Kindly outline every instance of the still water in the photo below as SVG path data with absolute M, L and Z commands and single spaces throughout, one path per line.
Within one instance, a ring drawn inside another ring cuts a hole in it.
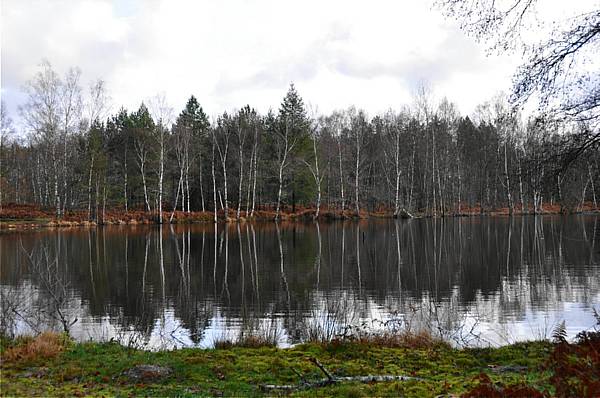
M 13 304 L 19 316 L 3 322 L 19 334 L 45 328 L 62 329 L 56 309 L 72 324 L 70 333 L 79 340 L 108 340 L 112 338 L 150 348 L 168 348 L 186 346 L 210 347 L 216 340 L 235 335 L 246 324 L 276 327 L 281 346 L 301 342 L 314 327 L 333 328 L 337 334 L 347 325 L 382 325 L 376 321 L 399 320 L 415 329 L 425 326 L 442 331 L 459 343 L 500 344 L 549 336 L 556 325 L 564 320 L 570 337 L 595 325 L 594 308 L 600 311 L 600 216 L 583 215 L 503 218 L 464 218 L 280 224 L 270 223 L 218 225 L 130 226 L 30 231 L 0 234 L 0 289 L 3 295 L 3 313 L 12 312 L 5 307 Z

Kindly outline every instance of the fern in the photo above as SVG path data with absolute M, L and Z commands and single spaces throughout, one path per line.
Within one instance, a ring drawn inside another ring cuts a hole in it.
M 552 334 L 553 342 L 558 344 L 559 343 L 565 343 L 566 341 L 567 334 L 565 321 L 563 320 L 562 322 L 555 327 Z

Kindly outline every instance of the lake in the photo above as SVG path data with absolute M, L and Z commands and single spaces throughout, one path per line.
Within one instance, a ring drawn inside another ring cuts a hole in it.
M 151 349 L 190 346 L 210 347 L 215 341 L 234 335 L 250 325 L 275 329 L 280 346 L 298 343 L 316 330 L 333 335 L 354 330 L 374 330 L 394 324 L 416 330 L 427 326 L 459 344 L 495 345 L 550 336 L 553 328 L 564 320 L 570 337 L 595 325 L 594 308 L 600 311 L 600 217 L 596 215 L 570 216 L 479 217 L 434 219 L 349 221 L 310 223 L 248 223 L 219 225 L 116 226 L 92 228 L 50 229 L 0 234 L 0 290 L 2 294 L 3 327 L 21 333 L 50 328 L 62 330 L 57 308 L 70 325 L 71 335 L 80 340 L 115 340 Z

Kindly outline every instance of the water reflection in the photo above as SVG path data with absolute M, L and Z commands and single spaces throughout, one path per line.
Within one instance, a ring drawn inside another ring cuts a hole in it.
M 600 303 L 599 221 L 597 216 L 483 218 L 402 220 L 292 224 L 265 224 L 138 226 L 28 232 L 0 235 L 1 286 L 3 294 L 21 295 L 39 309 L 53 299 L 23 253 L 42 247 L 55 262 L 55 271 L 67 288 L 66 314 L 77 321 L 71 330 L 78 339 L 106 339 L 114 337 L 140 341 L 149 346 L 208 346 L 219 336 L 252 324 L 278 324 L 282 344 L 302 341 L 312 326 L 335 318 L 337 325 L 399 317 L 405 322 L 417 322 L 416 308 L 425 309 L 438 328 L 473 328 L 486 342 L 499 343 L 544 336 L 559 320 L 566 319 L 570 334 L 594 325 L 592 307 Z M 15 321 L 20 332 L 31 328 L 31 324 Z M 46 327 L 57 327 L 57 323 L 46 320 Z

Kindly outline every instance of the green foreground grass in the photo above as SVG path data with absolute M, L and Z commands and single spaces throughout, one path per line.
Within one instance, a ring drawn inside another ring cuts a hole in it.
M 545 342 L 528 342 L 497 348 L 455 349 L 443 344 L 409 348 L 390 348 L 361 343 L 306 344 L 287 349 L 270 348 L 187 349 L 153 352 L 126 348 L 115 343 L 75 343 L 63 337 L 58 347 L 42 348 L 40 352 L 28 349 L 18 350 L 33 341 L 4 340 L 0 347 L 2 355 L 0 387 L 1 396 L 247 396 L 278 395 L 278 391 L 264 392 L 260 386 L 266 384 L 298 384 L 301 380 L 294 370 L 303 375 L 308 381 L 322 379 L 325 375 L 308 359 L 315 358 L 336 376 L 381 375 L 403 375 L 417 377 L 422 380 L 382 382 L 366 384 L 356 382 L 338 383 L 330 386 L 280 393 L 295 396 L 404 396 L 411 397 L 458 396 L 478 386 L 484 372 L 496 386 L 526 385 L 549 395 L 554 394 L 549 381 L 550 375 L 543 366 L 552 352 L 552 344 Z M 169 366 L 174 372 L 166 378 L 142 382 L 130 379 L 124 372 L 140 364 Z

